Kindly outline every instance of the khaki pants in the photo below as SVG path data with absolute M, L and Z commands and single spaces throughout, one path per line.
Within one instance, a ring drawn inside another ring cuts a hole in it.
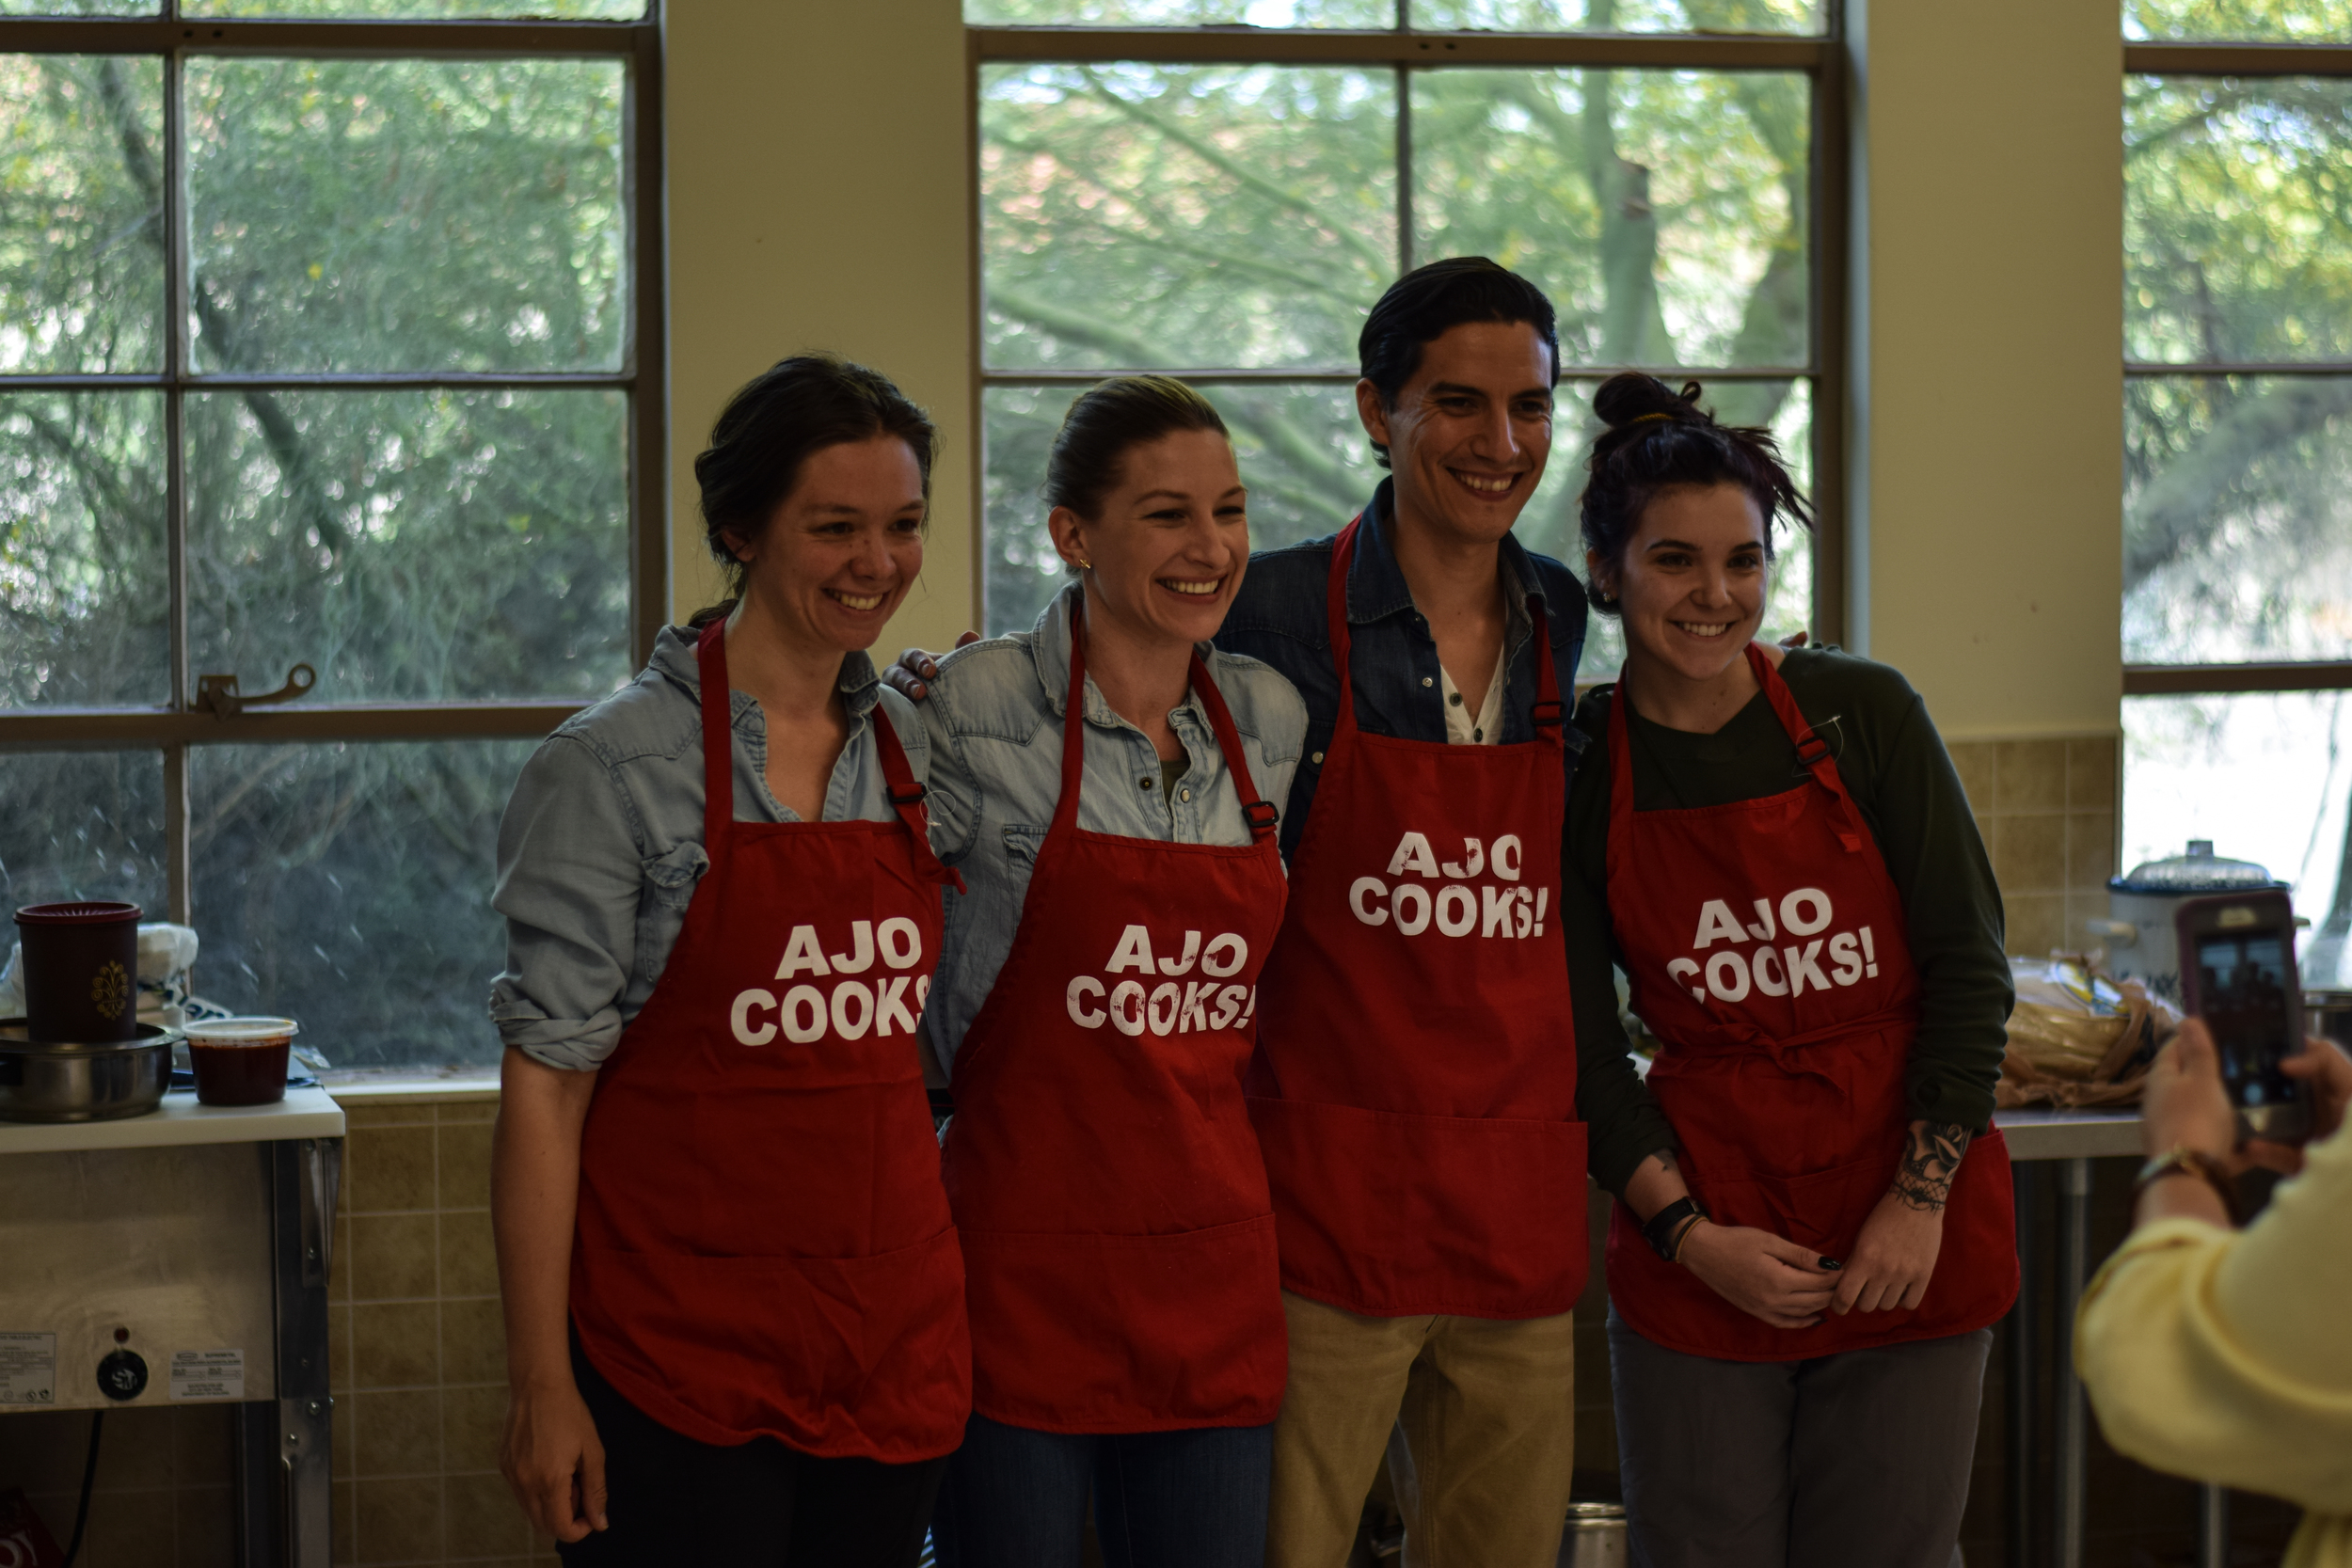
M 1454 1316 L 1366 1317 L 1283 1291 L 1289 1336 L 1289 1380 L 1277 1428 L 1266 1568 L 1343 1568 L 1381 1458 L 1387 1452 L 1406 1530 L 1406 1568 L 1555 1568 L 1570 1494 L 1574 1431 L 1572 1315 L 1513 1322 Z

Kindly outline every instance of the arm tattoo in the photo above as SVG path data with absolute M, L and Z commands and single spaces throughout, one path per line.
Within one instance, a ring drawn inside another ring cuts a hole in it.
M 1951 1183 L 1973 1135 L 1961 1124 L 1932 1124 L 1922 1121 L 1912 1125 L 1891 1190 L 1908 1208 L 1929 1212 L 1942 1212 L 1948 1200 Z

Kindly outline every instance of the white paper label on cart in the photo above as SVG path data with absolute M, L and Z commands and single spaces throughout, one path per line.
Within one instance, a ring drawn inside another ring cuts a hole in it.
M 245 1378 L 244 1351 L 236 1349 L 206 1351 L 181 1351 L 173 1353 L 168 1368 L 169 1398 L 173 1400 L 204 1399 L 244 1400 Z
M 56 1333 L 0 1332 L 0 1405 L 50 1405 L 55 1403 Z

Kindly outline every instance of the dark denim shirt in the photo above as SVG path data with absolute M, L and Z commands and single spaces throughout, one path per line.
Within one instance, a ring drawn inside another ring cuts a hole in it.
M 1263 660 L 1290 680 L 1307 702 L 1307 745 L 1282 814 L 1281 848 L 1288 859 L 1304 826 L 1337 717 L 1338 679 L 1330 656 L 1327 589 L 1334 535 L 1254 556 L 1216 643 L 1221 649 Z M 1437 646 L 1392 551 L 1392 482 L 1384 480 L 1368 505 L 1345 586 L 1357 722 L 1365 733 L 1444 744 L 1447 735 Z M 1562 703 L 1573 708 L 1575 674 L 1585 635 L 1588 610 L 1581 584 L 1562 562 L 1529 551 L 1509 534 L 1501 543 L 1501 567 L 1507 583 L 1503 745 L 1532 740 L 1538 669 L 1529 652 L 1533 630 L 1530 598 L 1542 606 Z M 1571 768 L 1586 738 L 1574 725 L 1565 725 Z

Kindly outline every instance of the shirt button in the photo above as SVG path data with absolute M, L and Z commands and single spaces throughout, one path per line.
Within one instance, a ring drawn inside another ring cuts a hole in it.
M 1138 779 L 1139 787 L 1148 790 L 1153 787 L 1153 780 L 1148 776 Z
M 1180 800 L 1188 802 L 1191 798 L 1191 793 L 1189 788 L 1182 788 L 1179 792 Z
M 1421 683 L 1424 689 L 1434 686 L 1434 680 L 1429 677 L 1423 677 Z
M 1459 691 L 1449 695 L 1448 701 L 1452 705 L 1460 706 L 1463 703 L 1463 699 Z
M 1311 753 L 1311 761 L 1316 765 L 1320 766 L 1324 760 L 1324 752 L 1319 751 Z

